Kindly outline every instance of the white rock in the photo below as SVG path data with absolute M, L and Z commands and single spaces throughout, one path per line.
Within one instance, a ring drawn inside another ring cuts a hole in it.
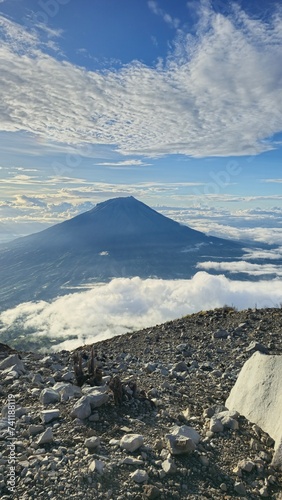
M 48 427 L 45 432 L 42 433 L 39 437 L 36 443 L 40 445 L 50 443 L 53 441 L 53 433 L 51 427 Z
M 100 445 L 100 438 L 96 436 L 92 436 L 92 437 L 86 439 L 84 443 L 86 447 L 90 450 L 93 450 L 99 447 Z
M 2 375 L 5 380 L 12 379 L 18 379 L 19 377 L 19 372 L 14 368 L 16 367 L 11 367 L 2 371 Z
M 125 449 L 130 452 L 133 452 L 139 448 L 143 445 L 144 439 L 142 435 L 136 434 L 125 434 L 120 441 L 120 444 L 121 448 Z
M 175 425 L 176 426 L 173 426 L 170 432 L 171 434 L 179 436 L 180 435 L 184 436 L 191 439 L 194 443 L 196 446 L 199 442 L 201 437 L 197 431 L 191 427 L 186 425 L 179 426 Z
M 103 474 L 105 465 L 104 462 L 103 462 L 99 460 L 93 460 L 89 466 L 89 470 L 92 472 L 98 472 L 99 474 Z
M 64 382 L 58 382 L 53 386 L 53 390 L 54 390 L 60 394 L 60 397 L 62 401 L 66 401 L 73 398 L 75 396 L 81 396 L 82 394 L 81 388 L 72 384 Z
M 91 409 L 94 409 L 99 407 L 108 402 L 109 398 L 109 395 L 107 391 L 107 387 L 98 387 L 92 388 L 94 387 L 87 388 L 83 388 L 83 393 L 86 394 L 89 399 L 90 405 L 91 405 Z
M 137 483 L 142 483 L 148 480 L 148 476 L 147 472 L 143 470 L 137 469 L 136 471 L 130 474 L 130 477 Z
M 178 470 L 177 469 L 175 462 L 170 458 L 168 458 L 163 462 L 162 463 L 162 469 L 163 469 L 165 473 L 170 474 L 174 473 Z
M 122 464 L 131 465 L 143 465 L 143 460 L 132 457 L 125 457 L 121 462 Z
M 282 407 L 282 356 L 269 355 L 261 354 L 258 350 L 252 356 L 244 365 L 234 386 L 226 402 L 226 407 L 231 410 L 235 410 L 252 422 L 258 425 L 261 429 L 269 434 L 275 441 L 275 449 L 272 464 L 282 468 L 282 427 L 281 423 Z
M 195 450 L 196 446 L 200 440 L 200 435 L 192 428 L 188 426 L 185 425 L 181 426 L 174 426 L 170 433 L 165 436 L 170 452 L 175 455 L 186 453 L 191 453 Z
M 216 433 L 222 432 L 224 429 L 224 427 L 220 419 L 219 419 L 215 416 L 213 416 L 210 421 L 210 431 Z
M 211 418 L 210 425 L 210 431 L 214 432 L 215 433 L 224 431 L 224 427 L 234 430 L 238 429 L 239 425 L 236 419 L 239 416 L 237 412 L 233 412 L 226 410 L 227 411 L 222 411 L 214 414 Z
M 60 398 L 59 394 L 57 392 L 50 388 L 46 388 L 42 390 L 40 394 L 40 402 L 44 405 L 59 402 Z
M 76 403 L 73 408 L 73 409 L 70 414 L 72 418 L 78 418 L 81 420 L 83 420 L 87 418 L 91 415 L 91 410 L 90 401 L 88 397 L 89 396 L 82 396 Z
M 53 420 L 58 419 L 60 415 L 60 411 L 57 409 L 54 409 L 50 410 L 45 410 L 40 412 L 40 414 L 42 422 L 46 424 L 52 421 Z
M 12 354 L 0 362 L 0 370 L 4 370 L 8 368 L 13 367 L 16 365 L 18 370 L 23 373 L 25 373 L 25 368 L 23 363 L 20 359 L 17 354 Z

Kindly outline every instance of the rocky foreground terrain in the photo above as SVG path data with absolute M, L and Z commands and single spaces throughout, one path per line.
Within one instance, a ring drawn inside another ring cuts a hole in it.
M 282 470 L 272 467 L 273 440 L 256 426 L 237 414 L 226 411 L 224 404 L 243 364 L 257 350 L 271 354 L 282 354 L 282 308 L 238 311 L 228 307 L 191 315 L 178 320 L 94 344 L 96 376 L 78 388 L 74 370 L 73 353 L 65 351 L 49 354 L 17 352 L 2 344 L 0 350 L 2 418 L 0 422 L 0 495 L 2 499 L 114 499 L 185 499 L 282 498 Z M 91 359 L 91 346 L 84 346 L 77 350 L 77 374 L 80 358 L 82 373 L 81 384 L 87 377 L 87 365 Z M 16 483 L 13 491 L 13 474 L 11 470 L 11 456 L 15 460 Z

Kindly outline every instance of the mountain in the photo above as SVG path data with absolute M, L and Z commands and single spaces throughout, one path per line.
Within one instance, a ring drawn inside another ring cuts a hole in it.
M 29 300 L 49 299 L 70 292 L 76 287 L 82 287 L 90 283 L 109 280 L 114 277 L 155 277 L 168 279 L 189 278 L 195 273 L 195 266 L 201 260 L 233 260 L 242 256 L 243 251 L 240 243 L 209 236 L 178 223 L 164 216 L 132 197 L 111 199 L 98 204 L 91 210 L 62 223 L 53 226 L 38 233 L 17 239 L 4 245 L 0 250 L 0 272 L 1 286 L 0 297 L 1 309 Z

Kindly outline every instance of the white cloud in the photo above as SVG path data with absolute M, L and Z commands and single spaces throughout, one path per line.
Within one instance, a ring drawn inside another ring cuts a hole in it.
M 165 63 L 150 67 L 135 61 L 114 71 L 94 72 L 75 66 L 69 62 L 57 60 L 44 52 L 37 33 L 32 33 L 4 18 L 3 27 L 6 33 L 0 52 L 1 76 L 0 89 L 2 100 L 0 129 L 8 132 L 24 130 L 61 143 L 84 143 L 112 145 L 122 154 L 142 154 L 148 156 L 156 156 L 181 153 L 195 157 L 256 154 L 274 147 L 266 139 L 282 129 L 282 76 L 280 70 L 282 63 L 282 41 L 281 16 L 279 12 L 267 23 L 257 20 L 251 20 L 238 8 L 233 15 L 225 16 L 210 11 L 194 36 L 180 31 L 172 52 Z M 157 10 L 158 4 L 150 2 Z
M 180 24 L 180 20 L 178 18 L 174 18 L 169 14 L 165 11 L 159 7 L 158 3 L 154 0 L 149 0 L 148 3 L 149 8 L 152 12 L 158 16 L 160 16 L 163 20 L 165 22 L 171 27 L 176 29 L 178 28 Z
M 261 182 L 268 183 L 280 183 L 278 184 L 282 183 L 282 179 L 280 178 L 267 178 L 269 179 L 265 179 L 261 180 Z
M 248 260 L 266 259 L 273 260 L 277 260 L 282 259 L 282 248 L 281 246 L 276 249 L 272 250 L 252 249 L 245 249 L 247 253 L 243 255 L 242 258 Z
M 100 166 L 115 167 L 122 167 L 141 166 L 147 166 L 151 165 L 150 163 L 146 163 L 141 160 L 137 160 L 131 159 L 133 160 L 128 160 L 112 162 L 104 162 L 98 163 L 96 164 Z
M 244 261 L 217 262 L 208 261 L 204 262 L 198 263 L 196 267 L 207 271 L 210 270 L 215 270 L 220 272 L 243 273 L 255 276 L 270 275 L 282 276 L 282 271 L 281 266 L 277 266 L 272 264 L 254 264 Z M 282 294 L 282 288 L 281 291 Z
M 130 279 L 121 278 L 112 280 L 109 284 L 100 285 L 88 291 L 61 297 L 51 302 L 25 303 L 2 313 L 0 318 L 6 328 L 17 323 L 18 328 L 35 329 L 37 335 L 45 334 L 53 338 L 61 336 L 63 331 L 66 335 L 78 335 L 78 340 L 62 343 L 59 348 L 74 348 L 82 344 L 84 335 L 89 343 L 93 342 L 119 334 L 151 326 L 195 312 L 220 307 L 226 304 L 235 306 L 242 310 L 248 307 L 277 307 L 282 300 L 282 280 L 251 282 L 232 281 L 223 276 L 213 276 L 203 272 L 199 272 L 190 280 L 175 280 L 171 281 L 150 279 L 142 280 L 137 277 Z

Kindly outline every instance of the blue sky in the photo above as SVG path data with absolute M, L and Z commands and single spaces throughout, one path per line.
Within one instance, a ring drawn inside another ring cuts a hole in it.
M 257 224 L 260 240 L 269 239 L 282 244 L 281 146 L 282 134 L 282 5 L 268 0 L 227 2 L 220 0 L 209 1 L 135 0 L 85 0 L 82 4 L 74 0 L 1 0 L 0 5 L 1 40 L 0 137 L 1 154 L 0 171 L 0 241 L 38 230 L 88 209 L 94 204 L 114 196 L 132 195 L 154 207 L 174 207 L 174 217 L 204 231 L 232 237 L 242 236 L 242 232 L 234 233 L 235 227 L 247 230 Z

